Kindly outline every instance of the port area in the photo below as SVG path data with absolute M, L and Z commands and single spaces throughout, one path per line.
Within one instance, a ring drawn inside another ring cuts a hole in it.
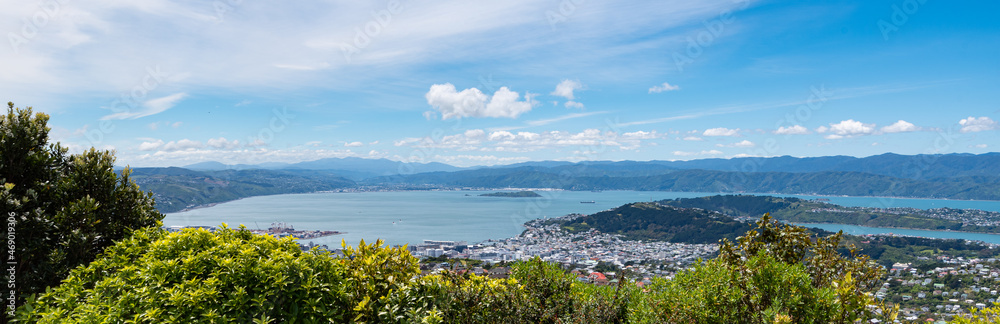
M 290 224 L 281 222 L 271 223 L 271 226 L 267 229 L 246 229 L 249 231 L 258 235 L 270 235 L 281 238 L 286 237 L 291 237 L 297 239 L 311 239 L 334 235 L 347 234 L 345 232 L 326 230 L 297 230 Z M 201 228 L 210 231 L 214 231 L 218 228 L 214 226 L 175 226 L 165 227 L 166 230 L 173 232 L 191 228 Z

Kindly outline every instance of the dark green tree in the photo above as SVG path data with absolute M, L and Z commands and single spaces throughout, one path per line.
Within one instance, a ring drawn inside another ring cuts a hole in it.
M 129 236 L 135 229 L 161 225 L 162 214 L 155 210 L 152 195 L 143 191 L 129 179 L 130 170 L 126 168 L 118 175 L 114 170 L 113 152 L 90 149 L 80 154 L 67 154 L 68 149 L 57 143 L 49 143 L 48 114 L 32 112 L 32 108 L 15 108 L 13 103 L 8 103 L 8 111 L 0 121 L 0 203 L 7 225 L 3 227 L 5 243 L 5 262 L 16 262 L 13 282 L 5 275 L 7 286 L 15 289 L 18 296 L 16 304 L 20 305 L 27 296 L 45 291 L 47 287 L 58 285 L 74 267 L 90 263 L 107 247 Z

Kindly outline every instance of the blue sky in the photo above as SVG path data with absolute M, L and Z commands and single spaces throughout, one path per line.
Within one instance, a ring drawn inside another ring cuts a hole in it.
M 267 2 L 250 0 L 174 1 L 49 0 L 38 2 L 4 2 L 0 25 L 8 41 L 0 46 L 0 98 L 50 114 L 51 137 L 76 152 L 91 147 L 115 150 L 120 166 L 179 166 L 205 161 L 229 163 L 296 162 L 331 157 L 371 157 L 413 162 L 442 162 L 460 166 L 505 164 L 541 160 L 680 160 L 750 156 L 806 156 L 994 152 L 1000 147 L 1000 21 L 994 18 L 1000 3 L 972 1 L 639 1 L 611 3 L 578 0 L 510 1 L 471 4 L 466 1 L 347 1 Z

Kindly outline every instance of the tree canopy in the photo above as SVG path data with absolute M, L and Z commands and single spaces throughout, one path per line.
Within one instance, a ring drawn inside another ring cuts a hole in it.
M 130 180 L 128 168 L 118 175 L 114 170 L 115 159 L 112 152 L 90 149 L 79 154 L 67 154 L 68 149 L 57 143 L 49 143 L 48 114 L 32 113 L 32 108 L 15 108 L 13 103 L 8 103 L 8 111 L 0 121 L 0 195 L 0 210 L 4 210 L 8 225 L 3 227 L 4 235 L 10 241 L 5 246 L 9 262 L 16 262 L 14 280 L 5 275 L 7 287 L 14 288 L 18 294 L 17 305 L 21 304 L 25 296 L 44 291 L 46 287 L 56 286 L 75 267 L 88 264 L 107 247 L 129 236 L 134 229 L 159 225 L 163 215 L 155 210 L 153 198 Z

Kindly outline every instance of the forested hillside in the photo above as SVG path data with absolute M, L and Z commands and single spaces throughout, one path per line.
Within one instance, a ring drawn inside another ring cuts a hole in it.
M 180 168 L 133 168 L 132 178 L 141 188 L 154 194 L 157 209 L 163 213 L 174 212 L 200 205 L 229 201 L 245 197 L 278 194 L 315 192 L 356 186 L 353 181 L 323 171 L 261 170 L 194 171 Z
M 984 232 L 999 233 L 1000 229 L 994 225 L 979 225 L 941 217 L 961 214 L 957 210 L 948 214 L 949 210 L 927 211 L 912 209 L 889 209 L 846 207 L 828 203 L 794 198 L 784 198 L 768 196 L 740 195 L 717 195 L 697 198 L 682 198 L 665 200 L 658 202 L 665 205 L 687 208 L 698 208 L 719 212 L 738 217 L 756 217 L 764 213 L 769 213 L 777 219 L 788 222 L 805 223 L 834 223 L 881 227 L 887 227 Z
M 560 227 L 570 232 L 581 232 L 594 229 L 604 233 L 621 234 L 627 239 L 634 240 L 645 240 L 666 241 L 678 243 L 715 243 L 724 238 L 733 239 L 738 235 L 750 229 L 750 223 L 736 221 L 732 218 L 716 212 L 685 208 L 679 208 L 649 203 L 632 203 L 608 210 L 562 222 Z

